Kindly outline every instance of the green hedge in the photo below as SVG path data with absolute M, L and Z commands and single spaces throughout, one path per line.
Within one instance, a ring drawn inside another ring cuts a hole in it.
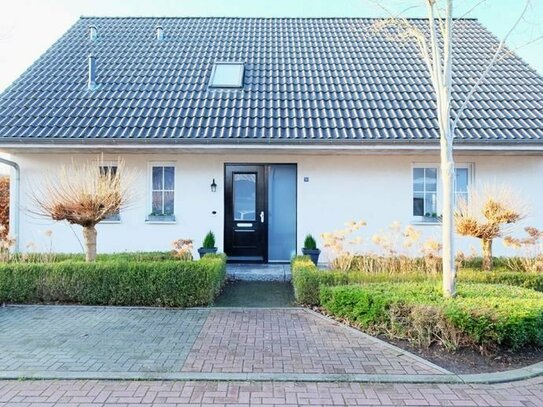
M 435 282 L 404 282 L 402 283 L 373 283 L 362 285 L 323 287 L 321 291 L 321 303 L 323 308 L 335 316 L 347 319 L 353 323 L 371 332 L 406 338 L 427 345 L 436 341 L 453 348 L 469 345 L 479 348 L 489 349 L 500 347 L 515 350 L 528 345 L 543 346 L 543 294 L 531 290 L 503 285 L 465 283 L 459 284 L 457 297 L 452 299 L 444 299 Z
M 225 269 L 226 259 L 224 255 L 208 255 L 198 261 L 162 260 L 134 261 L 121 258 L 103 259 L 93 263 L 69 260 L 53 263 L 8 263 L 0 264 L 0 302 L 15 303 L 75 303 L 93 305 L 136 305 L 186 307 L 210 304 L 222 286 L 225 279 Z
M 321 270 L 316 267 L 307 256 L 299 256 L 294 258 L 291 264 L 292 278 L 292 283 L 294 287 L 295 297 L 298 303 L 308 305 L 318 305 L 320 302 L 320 286 L 333 286 L 349 284 L 385 282 L 394 281 L 398 282 L 405 281 L 425 281 L 429 276 L 418 273 L 404 273 L 400 274 L 380 273 L 365 273 L 354 271 L 348 272 L 329 270 Z
M 418 272 L 392 273 L 381 272 L 377 273 L 365 273 L 357 271 L 348 272 L 329 270 L 320 270 L 312 263 L 308 257 L 300 256 L 293 259 L 291 264 L 292 278 L 296 299 L 300 304 L 315 305 L 320 304 L 320 287 L 353 284 L 387 282 L 422 282 L 430 280 L 441 280 L 441 275 L 434 276 Z M 485 272 L 474 269 L 463 269 L 458 274 L 458 282 L 469 282 L 512 285 L 543 292 L 543 274 L 537 273 L 502 271 Z

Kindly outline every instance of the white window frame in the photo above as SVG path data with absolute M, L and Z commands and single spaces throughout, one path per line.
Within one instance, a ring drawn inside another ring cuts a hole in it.
M 169 223 L 176 223 L 176 206 L 177 198 L 176 200 L 177 178 L 177 170 L 176 163 L 171 161 L 153 161 L 148 163 L 148 184 L 149 188 L 148 193 L 148 202 L 146 220 L 147 223 L 162 223 L 160 224 Z M 153 167 L 174 167 L 174 190 L 167 190 L 163 189 L 162 192 L 173 192 L 174 207 L 174 211 L 172 215 L 164 215 L 164 217 L 151 215 L 153 208 Z
M 121 213 L 120 209 L 117 215 L 118 216 L 113 215 L 101 221 L 100 224 L 117 224 L 121 223 L 122 218 L 121 217 Z M 97 163 L 97 164 L 100 170 L 105 167 L 116 167 L 118 173 L 119 169 L 119 163 L 116 161 L 101 161 Z
M 419 224 L 423 225 L 427 224 L 432 225 L 440 225 L 442 221 L 438 219 L 442 216 L 442 205 L 441 198 L 442 194 L 441 175 L 440 163 L 431 162 L 429 163 L 412 163 L 410 175 L 411 190 L 410 203 L 410 211 L 413 224 Z M 423 216 L 415 216 L 413 213 L 413 198 L 415 194 L 413 178 L 413 173 L 415 168 L 433 168 L 437 169 L 436 203 L 437 212 L 438 218 L 434 220 L 426 218 Z M 468 200 L 469 198 L 469 188 L 474 185 L 475 179 L 475 164 L 473 163 L 460 162 L 455 164 L 455 170 L 457 169 L 464 168 L 468 170 Z M 454 182 L 455 198 L 456 196 L 456 176 Z
M 245 66 L 244 62 L 238 61 L 216 61 L 213 66 L 208 86 L 215 89 L 219 88 L 227 88 L 236 89 L 243 88 L 243 84 L 245 72 Z M 228 83 L 214 83 L 217 67 L 222 65 L 241 65 L 240 75 L 237 79 L 236 84 Z

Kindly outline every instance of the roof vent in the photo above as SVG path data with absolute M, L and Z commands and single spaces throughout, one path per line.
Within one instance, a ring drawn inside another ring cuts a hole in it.
M 156 28 L 156 38 L 158 41 L 162 41 L 164 38 L 163 27 L 159 25 Z
M 97 36 L 97 29 L 94 25 L 90 25 L 88 31 L 89 35 L 89 39 L 92 41 L 96 40 Z
M 88 88 L 89 90 L 93 90 L 97 87 L 96 80 L 96 58 L 91 54 L 88 59 Z

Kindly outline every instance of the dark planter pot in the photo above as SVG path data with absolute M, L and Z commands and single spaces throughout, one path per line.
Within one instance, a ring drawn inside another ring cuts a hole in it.
M 217 248 L 216 247 L 212 248 L 206 248 L 200 247 L 198 250 L 198 252 L 200 256 L 200 258 L 202 258 L 207 254 L 214 254 L 217 252 Z
M 321 250 L 319 249 L 310 249 L 302 248 L 302 251 L 303 255 L 309 256 L 314 264 L 317 265 L 318 263 L 318 259 L 321 252 Z

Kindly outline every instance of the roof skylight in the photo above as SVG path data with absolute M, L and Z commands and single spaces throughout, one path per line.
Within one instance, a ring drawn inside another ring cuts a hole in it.
M 213 67 L 211 74 L 209 86 L 213 88 L 240 88 L 243 86 L 244 68 L 244 64 L 241 62 L 216 62 Z

